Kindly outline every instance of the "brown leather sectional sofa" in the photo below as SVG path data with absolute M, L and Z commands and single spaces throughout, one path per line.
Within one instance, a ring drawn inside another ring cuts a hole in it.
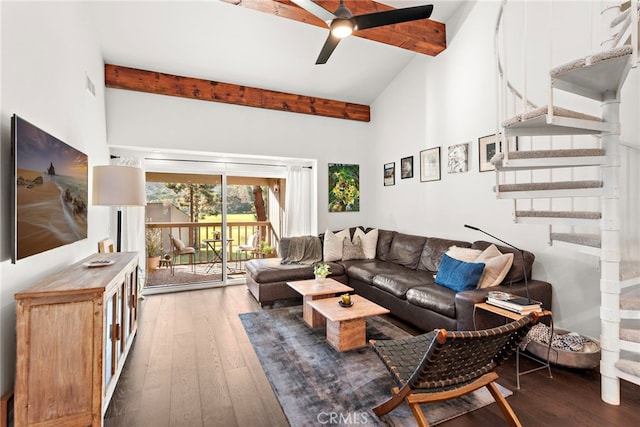
M 485 241 L 469 242 L 405 234 L 393 231 L 379 230 L 376 258 L 371 260 L 355 260 L 331 262 L 331 277 L 351 286 L 355 292 L 389 309 L 393 315 L 425 331 L 440 328 L 455 330 L 470 330 L 491 327 L 505 320 L 481 310 L 474 313 L 474 305 L 485 300 L 487 293 L 493 289 L 525 296 L 524 270 L 529 278 L 529 290 L 531 298 L 542 302 L 544 307 L 550 309 L 552 301 L 552 286 L 547 282 L 531 279 L 531 271 L 535 256 L 528 251 L 524 251 L 524 266 L 519 252 L 509 247 L 496 245 L 501 253 L 514 253 L 513 265 L 500 285 L 489 288 L 457 292 L 435 283 L 435 277 L 443 254 L 452 246 L 464 247 L 483 250 L 492 243 Z M 269 306 L 278 300 L 301 297 L 285 283 L 290 281 L 314 278 L 312 267 L 307 265 L 282 265 L 278 258 L 256 259 L 247 262 L 247 286 L 261 306 Z M 282 239 L 279 252 L 286 255 L 288 240 Z M 350 232 L 353 237 L 354 227 Z

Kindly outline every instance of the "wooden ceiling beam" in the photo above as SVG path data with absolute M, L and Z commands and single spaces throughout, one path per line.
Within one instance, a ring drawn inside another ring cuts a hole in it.
M 446 49 L 446 33 L 445 24 L 428 19 L 374 28 L 354 32 L 355 36 L 398 47 L 419 53 L 434 56 Z M 317 26 L 328 30 L 326 23 L 297 6 L 289 0 L 222 0 L 228 3 Z M 345 5 L 356 15 L 394 9 L 395 8 L 369 0 L 344 0 Z M 335 11 L 339 4 L 339 0 L 313 0 L 319 5 L 330 11 Z
M 110 88 L 122 89 L 164 95 L 268 109 L 366 122 L 370 122 L 370 107 L 365 105 L 274 91 L 190 77 L 186 77 L 108 64 L 105 64 L 105 87 Z

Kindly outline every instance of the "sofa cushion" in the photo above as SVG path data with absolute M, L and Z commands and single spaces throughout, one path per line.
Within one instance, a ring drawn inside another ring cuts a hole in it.
M 435 283 L 447 287 L 457 292 L 474 289 L 476 288 L 485 267 L 485 263 L 469 263 L 452 258 L 445 254 L 442 257 L 439 271 L 436 276 Z
M 514 256 L 512 253 L 502 254 L 495 245 L 490 245 L 479 255 L 474 262 L 481 262 L 486 264 L 481 278 L 478 284 L 477 288 L 485 288 L 499 285 L 503 280 L 510 268 L 513 262 Z
M 281 258 L 265 258 L 263 259 L 253 259 L 246 262 L 247 273 L 258 283 L 281 282 L 286 281 L 312 279 L 314 277 L 312 265 L 290 264 L 281 264 Z
M 376 257 L 378 237 L 379 232 L 378 229 L 372 229 L 365 232 L 360 228 L 356 229 L 353 238 L 354 241 L 358 236 L 361 240 L 365 259 L 373 259 Z
M 441 261 L 442 255 L 449 250 L 453 245 L 462 248 L 467 248 L 471 247 L 471 243 L 463 241 L 444 239 L 431 237 L 427 239 L 420 257 L 420 262 L 417 269 L 421 270 L 425 270 L 433 272 L 437 272 Z
M 432 285 L 417 286 L 408 290 L 406 294 L 406 300 L 412 304 L 422 307 L 451 318 L 456 318 L 455 307 L 455 298 L 456 292 L 448 288 L 434 284 Z
M 502 254 L 513 253 L 514 255 L 513 263 L 509 271 L 501 282 L 503 284 L 515 283 L 524 280 L 524 271 L 526 271 L 528 280 L 532 278 L 532 268 L 535 258 L 534 254 L 525 250 L 524 253 L 524 268 L 523 266 L 521 252 L 510 247 L 499 245 L 495 245 Z M 471 247 L 475 249 L 484 250 L 493 243 L 485 241 L 475 241 Z
M 378 288 L 390 293 L 399 298 L 405 299 L 406 294 L 409 289 L 429 283 L 428 276 L 433 274 L 421 271 L 408 270 L 401 274 L 395 274 L 391 275 L 387 274 L 379 274 L 373 277 L 372 285 Z
M 341 263 L 337 262 L 329 262 L 327 263 L 330 268 L 330 273 L 329 277 L 336 276 L 341 276 L 346 274 L 346 271 L 344 267 Z
M 281 282 L 310 279 L 314 278 L 313 265 L 291 264 L 280 264 L 281 258 L 265 258 L 263 259 L 253 259 L 246 262 L 246 266 L 247 274 L 251 275 L 254 281 L 258 283 L 262 283 Z M 338 263 L 330 262 L 331 276 L 341 276 L 345 274 L 344 266 Z
M 396 233 L 392 240 L 388 256 L 387 261 L 391 262 L 413 269 L 415 269 L 418 265 L 423 248 L 427 239 L 426 237 Z
M 379 274 L 398 275 L 405 274 L 409 270 L 405 267 L 393 263 L 380 261 L 381 260 L 360 260 L 356 261 L 346 261 L 341 262 L 345 267 L 348 275 L 350 279 L 355 279 L 365 283 L 372 284 L 374 276 Z
M 387 261 L 390 248 L 393 238 L 396 233 L 395 231 L 379 230 L 378 233 L 378 239 L 376 251 L 376 258 L 383 261 Z

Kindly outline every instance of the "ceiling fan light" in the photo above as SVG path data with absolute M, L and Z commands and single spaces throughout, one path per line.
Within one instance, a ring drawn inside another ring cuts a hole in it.
M 331 25 L 331 32 L 333 36 L 337 38 L 342 39 L 351 35 L 353 31 L 353 26 L 351 22 L 347 20 L 335 20 Z

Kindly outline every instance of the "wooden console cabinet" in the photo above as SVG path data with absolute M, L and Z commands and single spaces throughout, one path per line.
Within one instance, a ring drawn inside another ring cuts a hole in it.
M 93 255 L 40 281 L 25 291 L 15 295 L 17 323 L 17 363 L 15 387 L 15 426 L 102 426 L 104 415 L 137 330 L 138 304 L 138 253 L 103 253 Z M 88 267 L 84 264 L 97 260 L 111 260 L 114 264 L 98 267 Z

